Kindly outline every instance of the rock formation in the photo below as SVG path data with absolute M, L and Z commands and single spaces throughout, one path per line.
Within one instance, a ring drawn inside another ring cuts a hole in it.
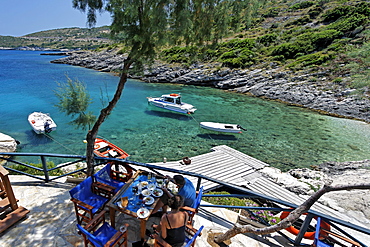
M 14 152 L 16 149 L 17 145 L 17 141 L 11 137 L 2 133 L 0 133 L 0 152 Z

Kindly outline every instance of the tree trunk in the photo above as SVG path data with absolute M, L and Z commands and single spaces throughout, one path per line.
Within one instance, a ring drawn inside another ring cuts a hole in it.
M 109 103 L 107 107 L 102 109 L 92 129 L 88 131 L 86 138 L 87 142 L 86 156 L 87 168 L 87 176 L 92 176 L 94 173 L 94 155 L 93 153 L 95 140 L 97 136 L 99 128 L 112 111 L 118 102 L 122 94 L 125 84 L 127 81 L 127 76 L 128 70 L 132 63 L 132 60 L 127 59 L 124 64 L 123 70 L 114 96 Z
M 250 225 L 241 225 L 237 223 L 230 229 L 226 232 L 215 237 L 214 241 L 219 244 L 225 241 L 230 239 L 236 235 L 240 233 L 252 233 L 258 235 L 264 235 L 279 231 L 286 228 L 290 226 L 304 213 L 308 211 L 311 207 L 323 194 L 334 191 L 346 190 L 359 189 L 370 189 L 370 184 L 359 184 L 357 185 L 340 185 L 334 186 L 326 185 L 319 190 L 309 198 L 301 205 L 294 210 L 284 219 L 277 224 L 263 228 L 257 228 Z

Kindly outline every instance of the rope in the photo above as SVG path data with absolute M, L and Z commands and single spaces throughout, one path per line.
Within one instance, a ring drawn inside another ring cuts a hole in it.
M 215 138 L 214 140 L 208 132 L 207 134 L 212 141 L 214 141 L 214 144 L 212 144 L 216 146 L 217 144 Z M 198 125 L 199 127 L 200 122 L 196 120 L 192 114 L 189 114 L 190 116 Z
M 78 155 L 77 153 L 74 153 L 75 151 L 71 149 L 59 142 L 57 140 L 50 136 L 44 133 L 43 133 L 45 136 L 57 143 L 66 149 L 75 154 Z

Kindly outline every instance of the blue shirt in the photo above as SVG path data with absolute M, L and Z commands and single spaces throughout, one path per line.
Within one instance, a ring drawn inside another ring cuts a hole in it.
M 186 178 L 183 179 L 185 179 L 185 183 L 184 186 L 179 189 L 178 194 L 182 196 L 184 199 L 184 206 L 187 206 L 192 207 L 196 199 L 196 192 L 194 186 L 191 181 Z

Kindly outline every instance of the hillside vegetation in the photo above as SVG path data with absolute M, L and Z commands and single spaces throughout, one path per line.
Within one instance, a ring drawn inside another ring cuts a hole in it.
M 358 90 L 353 92 L 369 98 L 370 74 L 369 70 L 370 66 L 370 32 L 369 28 L 370 6 L 370 1 L 328 1 L 272 1 L 259 12 L 250 25 L 245 27 L 245 30 L 223 42 L 216 45 L 210 45 L 202 47 L 174 47 L 164 50 L 160 57 L 170 63 L 185 63 L 190 64 L 196 61 L 207 62 L 218 62 L 225 66 L 232 68 L 265 67 L 272 63 L 292 71 L 308 70 L 313 71 L 330 71 L 331 87 L 348 87 Z
M 90 28 L 92 29 L 84 28 L 64 28 L 38 32 L 30 34 L 20 37 L 4 36 L 0 36 L 0 47 L 9 48 L 18 48 L 23 47 L 49 49 L 66 49 L 70 50 L 77 49 L 94 49 L 104 44 L 109 44 L 113 42 L 109 38 L 109 34 L 110 32 L 109 27 L 105 26 L 106 27 Z

